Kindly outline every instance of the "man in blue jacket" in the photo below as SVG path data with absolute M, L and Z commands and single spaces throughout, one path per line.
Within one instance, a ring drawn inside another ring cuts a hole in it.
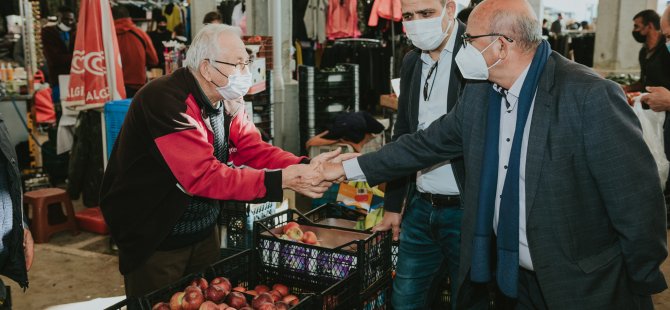
M 21 181 L 16 153 L 9 138 L 9 134 L 4 122 L 3 117 L 0 113 L 0 241 L 0 274 L 5 276 L 15 281 L 24 289 L 28 287 L 28 281 L 27 272 L 31 267 L 33 259 L 33 238 L 23 217 Z M 0 278 L 0 308 L 6 302 L 7 296 L 4 284 Z

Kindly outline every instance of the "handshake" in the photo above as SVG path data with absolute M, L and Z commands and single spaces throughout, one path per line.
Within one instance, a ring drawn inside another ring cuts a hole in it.
M 311 160 L 310 164 L 298 164 L 290 166 L 282 170 L 282 187 L 290 189 L 312 198 L 318 198 L 322 197 L 324 192 L 334 183 L 339 183 L 345 180 L 345 175 L 342 163 L 343 161 L 354 158 L 360 155 L 359 153 L 347 153 L 341 154 L 339 147 L 337 150 L 321 154 Z

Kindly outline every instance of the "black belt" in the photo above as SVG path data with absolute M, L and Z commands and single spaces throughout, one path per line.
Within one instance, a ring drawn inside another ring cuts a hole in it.
M 460 195 L 446 195 L 426 193 L 419 193 L 420 198 L 430 202 L 433 207 L 460 207 Z

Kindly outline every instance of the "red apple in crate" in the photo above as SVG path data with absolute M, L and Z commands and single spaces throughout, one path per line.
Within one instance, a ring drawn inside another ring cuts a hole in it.
M 224 303 L 221 303 L 217 305 L 218 309 L 219 310 L 225 310 L 230 307 L 228 305 Z
M 257 296 L 253 298 L 251 305 L 254 309 L 258 309 L 261 304 L 266 303 L 270 303 L 274 304 L 274 301 L 272 295 L 268 293 L 262 293 Z
M 270 290 L 268 286 L 266 285 L 260 284 L 256 286 L 255 286 L 254 290 L 259 294 L 267 292 Z
M 160 302 L 156 304 L 152 307 L 152 310 L 171 310 L 170 305 L 168 303 L 162 302 Z
M 192 290 L 186 291 L 184 296 L 182 300 L 182 309 L 185 310 L 198 310 L 201 305 L 201 304 L 205 302 L 205 299 L 201 291 L 198 288 L 197 292 L 196 290 Z
M 287 237 L 288 237 L 292 240 L 297 241 L 301 241 L 303 237 L 303 233 L 301 229 L 298 227 L 293 227 L 289 229 L 288 229 L 286 233 Z
M 217 304 L 223 301 L 228 293 L 228 292 L 219 286 L 209 286 L 205 291 L 205 298 L 208 300 L 212 301 Z
M 232 307 L 237 309 L 242 308 L 245 304 L 246 306 L 246 300 L 245 296 L 241 293 L 237 292 L 231 292 L 227 297 L 225 303 L 229 305 L 229 307 Z
M 195 286 L 199 287 L 203 293 L 208 287 L 209 286 L 207 282 L 204 278 L 199 278 L 192 281 L 191 286 Z
M 283 233 L 286 234 L 289 229 L 294 227 L 299 228 L 299 224 L 295 222 L 288 222 L 287 224 L 283 226 Z
M 256 297 L 254 296 L 258 296 L 258 292 L 254 290 L 249 290 L 245 292 L 247 294 Z
M 275 284 L 274 284 L 272 288 L 273 290 L 278 292 L 281 296 L 285 296 L 288 295 L 289 290 L 287 286 L 283 284 L 279 283 Z
M 198 286 L 192 285 L 188 285 L 184 290 L 184 292 L 188 294 L 189 292 L 194 291 L 198 292 L 202 294 L 203 292 Z
M 231 290 L 238 292 L 242 292 L 242 293 L 246 291 L 246 288 L 242 286 L 238 286 L 234 288 Z
M 226 292 L 230 292 L 232 288 L 232 284 L 231 283 L 227 278 L 223 277 L 216 277 L 210 281 L 210 286 L 215 285 L 215 286 L 219 286 L 225 290 Z
M 280 301 L 275 303 L 275 306 L 277 310 L 287 310 L 291 307 L 288 304 L 282 301 Z
M 254 309 L 250 307 L 248 305 L 239 309 L 237 310 L 254 310 Z
M 170 302 L 170 309 L 173 310 L 181 310 L 182 308 L 181 304 L 184 296 L 186 294 L 183 292 L 177 292 L 171 297 Z
M 257 310 L 276 310 L 276 308 L 274 304 L 272 303 L 264 303 L 255 308 Z
M 273 298 L 273 302 L 276 302 L 281 300 L 282 299 L 282 295 L 278 292 L 274 290 L 272 290 L 268 292 Z
M 313 245 L 317 244 L 318 241 L 315 233 L 311 231 L 306 231 L 305 233 L 304 231 L 302 242 Z
M 283 297 L 282 301 L 291 305 L 293 305 L 290 303 L 294 300 L 298 300 L 298 297 L 294 295 L 288 295 L 284 297 Z
M 219 310 L 219 306 L 215 303 L 211 301 L 206 301 L 200 305 L 199 310 Z

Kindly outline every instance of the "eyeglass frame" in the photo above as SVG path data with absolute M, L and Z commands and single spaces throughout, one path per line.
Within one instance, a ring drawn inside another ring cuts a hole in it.
M 492 33 L 480 35 L 477 35 L 473 36 L 468 33 L 465 33 L 461 35 L 461 38 L 463 42 L 463 47 L 466 47 L 468 44 L 468 42 L 473 42 L 471 41 L 478 38 L 487 37 L 502 37 L 507 41 L 512 44 L 514 41 L 513 39 L 503 34 L 499 33 Z
M 436 76 L 433 78 L 433 82 L 430 88 L 430 92 L 428 91 L 428 87 L 429 81 L 435 70 L 436 72 L 439 61 L 436 61 L 430 68 L 428 73 L 424 84 L 423 91 L 424 101 L 428 101 L 429 98 L 432 93 L 432 91 L 436 77 Z
M 213 62 L 227 65 L 235 67 L 241 71 L 243 71 L 247 66 L 251 66 L 252 65 L 254 61 L 253 59 L 249 59 L 243 62 L 236 63 L 238 64 L 221 61 L 215 60 L 207 58 L 206 60 L 210 62 Z M 239 65 L 242 65 L 242 68 L 238 68 Z

